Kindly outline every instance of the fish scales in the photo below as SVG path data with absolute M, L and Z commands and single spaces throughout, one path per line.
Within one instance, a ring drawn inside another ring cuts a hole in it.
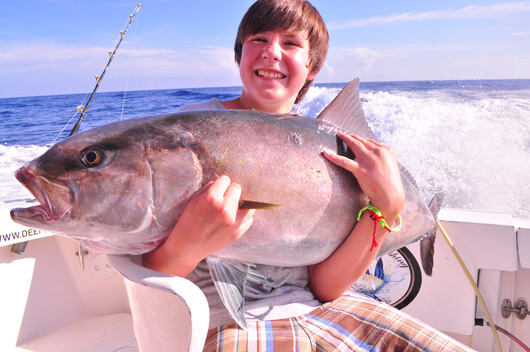
M 191 132 L 197 137 L 209 158 L 216 166 L 216 175 L 226 174 L 242 186 L 242 198 L 283 205 L 279 208 L 271 211 L 260 211 L 255 217 L 254 224 L 241 240 L 215 254 L 220 257 L 235 258 L 262 264 L 290 266 L 313 264 L 328 257 L 351 231 L 355 222 L 353 213 L 366 200 L 362 197 L 351 197 L 350 194 L 362 194 L 353 176 L 348 172 L 329 163 L 320 153 L 324 148 L 336 150 L 337 143 L 335 135 L 318 130 L 319 122 L 315 119 L 269 115 L 257 112 L 216 112 L 209 116 L 205 115 L 204 120 L 218 120 L 209 127 L 205 126 Z M 189 118 L 184 118 L 187 131 L 201 125 Z M 299 143 L 291 138 L 293 132 L 303 139 L 305 143 Z M 220 134 L 209 131 L 212 126 L 226 132 Z M 305 258 L 294 258 L 292 253 L 299 253 Z M 337 222 L 343 216 L 344 221 Z M 215 138 L 208 138 L 215 134 Z

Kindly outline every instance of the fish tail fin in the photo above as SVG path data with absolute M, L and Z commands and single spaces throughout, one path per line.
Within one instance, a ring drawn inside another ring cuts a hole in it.
M 435 226 L 432 230 L 425 234 L 423 238 L 420 242 L 420 250 L 421 260 L 422 266 L 424 271 L 427 276 L 432 276 L 432 274 L 434 263 L 434 246 L 436 238 L 436 231 L 437 227 Z M 434 217 L 435 225 L 437 220 L 438 212 L 440 211 L 444 195 L 441 191 L 434 196 L 429 204 L 429 209 Z
M 207 257 L 207 263 L 215 286 L 220 296 L 223 303 L 238 325 L 245 330 L 249 328 L 245 317 L 244 302 L 244 287 L 246 282 L 258 282 L 267 281 L 266 277 L 260 273 L 255 264 L 228 259 L 224 259 L 215 257 Z

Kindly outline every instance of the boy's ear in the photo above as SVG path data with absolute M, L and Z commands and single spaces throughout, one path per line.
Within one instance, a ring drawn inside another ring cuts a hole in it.
M 314 80 L 318 72 L 318 70 L 316 73 L 314 69 L 312 69 L 308 74 L 307 78 L 306 79 L 307 81 L 311 81 Z M 311 68 L 311 60 L 309 60 L 308 64 L 308 68 Z

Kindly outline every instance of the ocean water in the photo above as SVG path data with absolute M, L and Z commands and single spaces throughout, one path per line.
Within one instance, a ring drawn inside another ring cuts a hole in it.
M 369 82 L 361 84 L 361 97 L 366 117 L 378 139 L 396 150 L 400 163 L 406 167 L 415 178 L 427 202 L 437 192 L 445 192 L 444 207 L 510 213 L 515 217 L 530 218 L 530 188 L 527 184 L 530 179 L 530 80 L 476 80 L 469 81 Z M 14 179 L 13 172 L 28 161 L 41 154 L 51 145 L 67 137 L 78 117 L 75 107 L 85 104 L 88 95 L 78 94 L 0 99 L 0 200 L 6 200 L 31 197 L 28 191 Z M 213 97 L 223 100 L 235 98 L 240 94 L 241 87 L 178 89 L 103 93 L 96 93 L 81 126 L 81 131 L 111 122 L 138 117 L 169 113 L 182 105 L 208 100 Z M 312 87 L 298 109 L 305 116 L 316 117 L 346 84 L 321 84 Z

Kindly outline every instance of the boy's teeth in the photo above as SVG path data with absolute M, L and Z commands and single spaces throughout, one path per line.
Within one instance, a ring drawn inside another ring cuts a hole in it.
M 276 73 L 265 71 L 259 70 L 258 73 L 258 75 L 263 77 L 270 78 L 275 78 L 279 79 L 280 78 L 284 78 L 284 75 L 280 74 L 281 73 Z

